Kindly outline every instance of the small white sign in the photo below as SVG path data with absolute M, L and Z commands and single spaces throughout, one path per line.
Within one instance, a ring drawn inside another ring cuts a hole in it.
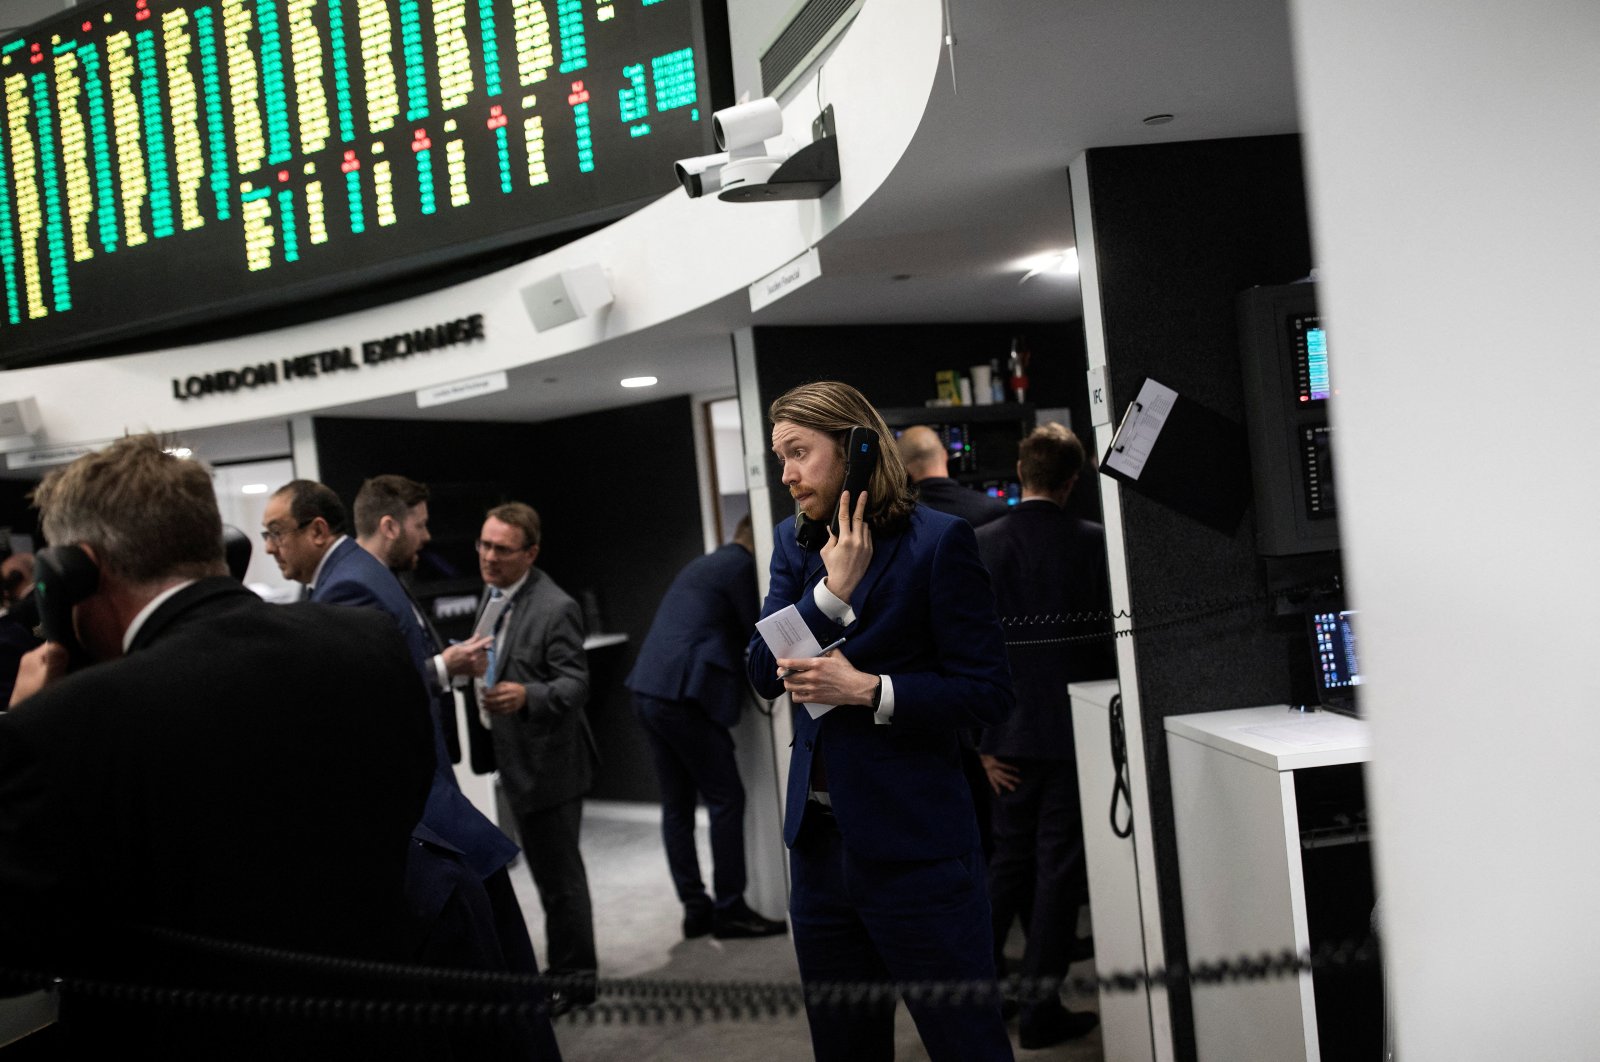
M 1106 369 L 1104 365 L 1088 370 L 1088 390 L 1091 407 L 1091 426 L 1099 426 L 1111 423 L 1112 416 L 1106 377 Z
M 107 442 L 73 444 L 11 453 L 7 455 L 8 469 L 17 470 L 69 463 L 85 455 L 96 452 L 106 446 Z
M 751 310 L 756 312 L 821 276 L 820 257 L 817 250 L 813 247 L 775 271 L 760 279 L 749 287 Z
M 418 408 L 425 408 L 473 398 L 505 390 L 509 387 L 507 373 L 502 371 L 417 391 L 416 396 Z

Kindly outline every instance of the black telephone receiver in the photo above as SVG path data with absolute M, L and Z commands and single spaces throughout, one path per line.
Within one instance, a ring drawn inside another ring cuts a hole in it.
M 35 558 L 35 595 L 38 605 L 41 634 L 46 641 L 56 642 L 66 647 L 75 660 L 85 655 L 77 642 L 72 621 L 72 608 L 93 594 L 98 586 L 99 573 L 96 565 L 82 549 L 75 545 L 40 549 Z
M 845 442 L 845 472 L 842 492 L 848 493 L 852 506 L 860 493 L 868 489 L 878 463 L 880 440 L 875 430 L 863 426 L 855 426 L 850 429 Z M 802 514 L 797 514 L 795 526 L 796 541 L 803 551 L 814 552 L 826 544 L 830 532 L 837 536 L 840 516 L 836 503 L 831 519 L 827 521 L 813 521 Z

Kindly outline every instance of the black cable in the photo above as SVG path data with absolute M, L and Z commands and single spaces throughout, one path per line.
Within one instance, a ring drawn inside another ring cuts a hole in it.
M 1111 831 L 1120 839 L 1129 839 L 1133 830 L 1132 802 L 1121 694 L 1113 695 L 1109 706 L 1111 755 L 1115 778 L 1109 813 Z M 1128 806 L 1126 826 L 1119 827 L 1117 820 L 1118 803 L 1125 799 Z

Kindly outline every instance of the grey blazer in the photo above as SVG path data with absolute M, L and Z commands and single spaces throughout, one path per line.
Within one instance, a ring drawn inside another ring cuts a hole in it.
M 491 729 L 499 771 L 514 810 L 527 815 L 581 796 L 591 787 L 598 756 L 584 710 L 589 694 L 589 679 L 583 642 L 585 635 L 579 605 L 546 575 L 533 567 L 526 582 L 508 602 L 504 633 L 496 663 L 497 681 L 521 682 L 527 693 L 526 707 L 514 714 L 493 716 Z

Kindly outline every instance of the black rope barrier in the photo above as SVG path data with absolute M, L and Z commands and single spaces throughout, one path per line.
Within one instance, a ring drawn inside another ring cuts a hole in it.
M 522 1021 L 546 1012 L 544 992 L 581 985 L 595 989 L 595 1003 L 565 1014 L 565 1021 L 588 1024 L 732 1021 L 789 1018 L 811 1008 L 859 1009 L 888 1006 L 901 999 L 939 1007 L 966 1008 L 997 1005 L 1006 998 L 1024 1002 L 1130 992 L 1188 984 L 1213 985 L 1262 981 L 1322 970 L 1349 970 L 1377 962 L 1376 939 L 1343 942 L 1303 953 L 1287 950 L 1145 970 L 1130 970 L 1061 979 L 1011 977 L 995 982 L 712 982 L 536 976 L 351 960 L 157 930 L 151 932 L 170 942 L 257 961 L 367 977 L 380 982 L 417 986 L 512 990 L 522 998 L 441 1000 L 263 994 L 135 983 L 37 970 L 0 969 L 0 986 L 13 993 L 44 989 L 106 1001 L 215 1014 L 347 1022 L 366 1025 L 477 1026 Z

